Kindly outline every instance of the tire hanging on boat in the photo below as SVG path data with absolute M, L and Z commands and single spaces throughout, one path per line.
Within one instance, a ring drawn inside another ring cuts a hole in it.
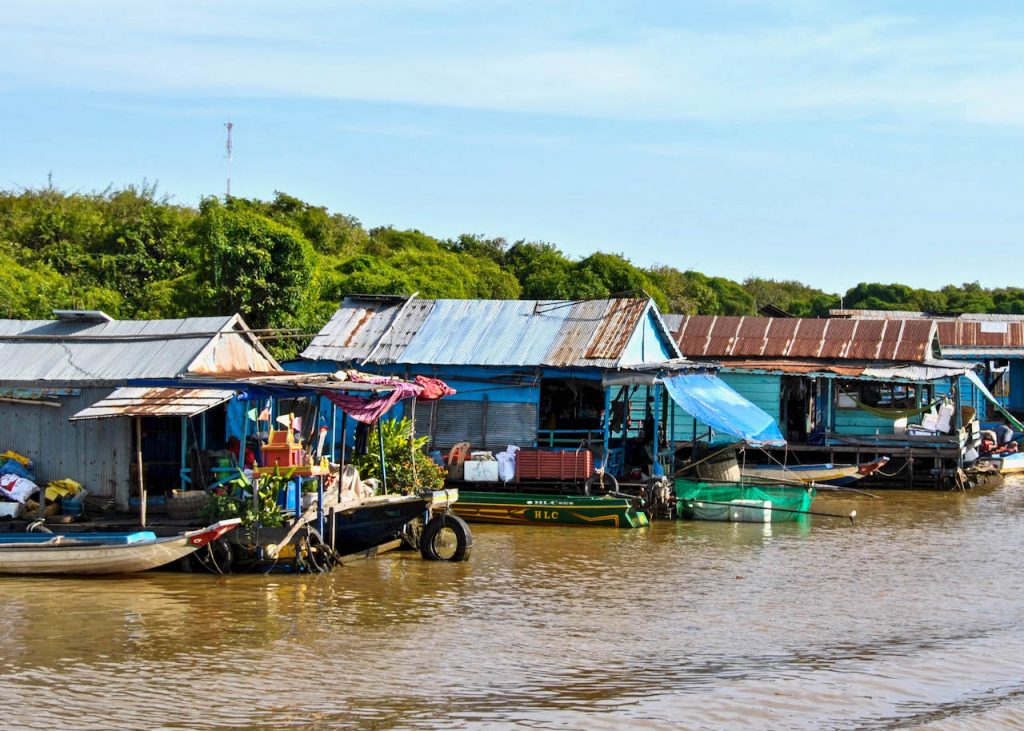
M 589 496 L 603 495 L 612 492 L 618 492 L 619 487 L 617 479 L 613 475 L 606 473 L 595 473 L 588 478 L 585 482 L 583 488 L 584 495 Z
M 461 518 L 451 513 L 443 513 L 432 518 L 424 527 L 420 539 L 420 550 L 423 558 L 429 560 L 464 561 L 469 559 L 472 545 L 472 533 L 467 523 Z M 442 540 L 449 535 L 445 531 L 449 531 L 455 540 L 455 547 L 449 554 Z

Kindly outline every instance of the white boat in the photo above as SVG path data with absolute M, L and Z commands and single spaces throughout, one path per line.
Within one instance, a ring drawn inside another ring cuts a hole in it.
M 744 479 L 796 482 L 838 486 L 849 485 L 873 473 L 888 463 L 890 457 L 881 457 L 871 462 L 851 465 L 836 465 L 830 463 L 786 466 L 769 464 L 749 465 L 742 467 L 741 472 Z
M 241 523 L 235 518 L 221 521 L 202 529 L 164 538 L 157 538 L 153 532 L 56 534 L 44 533 L 16 533 L 0 534 L 0 573 L 26 575 L 92 575 L 129 573 L 143 571 L 167 564 L 184 557 L 234 529 Z

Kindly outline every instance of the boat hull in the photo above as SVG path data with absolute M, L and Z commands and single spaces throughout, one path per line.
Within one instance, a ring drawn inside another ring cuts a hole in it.
M 807 484 L 817 484 L 835 486 L 850 485 L 873 473 L 888 463 L 890 457 L 882 457 L 871 462 L 855 465 L 814 464 L 806 465 L 791 465 L 787 466 L 767 464 L 744 466 L 741 471 L 743 478 L 754 481 L 763 480 L 795 481 Z
M 733 522 L 767 523 L 788 522 L 803 518 L 811 506 L 815 492 L 812 488 L 742 483 L 708 483 L 677 479 L 675 483 L 676 501 L 678 517 L 685 519 Z
M 1024 473 L 1024 452 L 1018 452 L 1016 453 L 1009 453 L 983 458 L 987 461 L 995 465 L 1001 475 L 1021 474 Z
M 61 536 L 49 534 L 14 534 L 7 536 L 0 535 L 0 573 L 23 575 L 105 575 L 141 572 L 171 563 L 184 557 L 236 527 L 240 523 L 237 519 L 222 522 L 208 528 L 171 537 L 132 541 L 106 534 L 101 537 L 93 537 L 88 534 Z
M 333 538 L 335 550 L 343 554 L 359 552 L 378 546 L 398 536 L 407 524 L 431 511 L 447 509 L 450 505 L 456 505 L 460 493 L 456 490 L 441 490 L 428 495 L 394 496 L 387 495 L 366 499 L 351 507 L 340 506 L 331 512 L 334 534 Z
M 635 508 L 629 499 L 606 496 L 601 497 L 535 494 L 504 492 L 472 492 L 462 491 L 452 511 L 469 522 L 529 525 L 554 525 L 599 526 L 619 528 L 634 528 L 646 526 L 649 522 L 647 514 Z

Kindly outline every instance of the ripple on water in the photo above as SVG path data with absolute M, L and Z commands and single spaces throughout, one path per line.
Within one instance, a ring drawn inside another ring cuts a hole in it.
M 825 520 L 769 526 L 663 522 L 642 530 L 476 526 L 473 559 L 465 564 L 430 563 L 407 557 L 384 557 L 319 577 L 211 576 L 164 573 L 105 580 L 3 580 L 2 607 L 8 630 L 0 634 L 8 724 L 22 728 L 449 727 L 513 723 L 546 727 L 733 728 L 1000 728 L 1024 722 L 1019 658 L 1024 657 L 1023 486 L 1012 483 L 994 491 L 963 494 L 892 492 L 880 499 L 822 496 L 815 507 L 832 512 L 859 511 L 858 524 Z

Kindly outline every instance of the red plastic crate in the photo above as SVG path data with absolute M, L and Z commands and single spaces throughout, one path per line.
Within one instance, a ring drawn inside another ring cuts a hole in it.
M 586 480 L 593 472 L 593 455 L 589 450 L 571 451 L 553 451 L 529 449 L 523 449 L 516 454 L 516 480 L 542 479 L 573 480 Z

